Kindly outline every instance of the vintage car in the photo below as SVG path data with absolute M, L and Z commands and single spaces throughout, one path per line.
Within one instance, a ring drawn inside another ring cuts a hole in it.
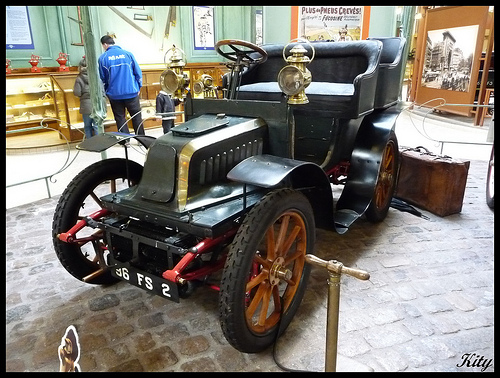
M 216 45 L 216 51 L 229 60 L 230 73 L 225 76 L 218 95 L 195 98 L 185 89 L 188 81 L 182 69 L 185 63 L 176 51 L 169 60 L 168 68 L 161 76 L 162 88 L 177 97 L 183 97 L 185 121 L 158 138 L 116 133 L 103 133 L 81 143 L 79 149 L 100 152 L 118 143 L 124 145 L 124 159 L 105 159 L 89 166 L 74 178 L 60 197 L 53 219 L 53 240 L 56 253 L 63 267 L 77 279 L 92 284 L 108 284 L 122 280 L 173 301 L 188 297 L 195 287 L 203 284 L 219 291 L 220 322 L 225 338 L 238 350 L 249 353 L 258 352 L 269 346 L 291 321 L 305 292 L 310 267 L 304 256 L 314 251 L 316 226 L 343 234 L 361 216 L 378 223 L 386 217 L 397 181 L 399 154 L 394 127 L 399 111 L 397 106 L 402 78 L 402 59 L 405 43 L 404 38 L 371 38 L 367 40 L 344 42 L 321 42 L 293 41 L 285 45 L 258 46 L 241 40 L 221 40 Z M 144 166 L 128 159 L 127 146 L 132 137 L 147 149 Z

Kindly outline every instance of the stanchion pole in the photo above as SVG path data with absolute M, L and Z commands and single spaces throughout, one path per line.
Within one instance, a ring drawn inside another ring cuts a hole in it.
M 371 277 L 367 272 L 357 269 L 345 267 L 343 264 L 335 260 L 325 261 L 312 254 L 306 254 L 306 260 L 310 265 L 326 268 L 329 274 L 328 286 L 329 284 L 328 293 L 327 320 L 326 340 L 325 367 L 325 372 L 336 372 L 338 336 L 339 313 L 340 291 L 340 282 L 341 274 L 344 273 L 362 280 L 367 280 Z

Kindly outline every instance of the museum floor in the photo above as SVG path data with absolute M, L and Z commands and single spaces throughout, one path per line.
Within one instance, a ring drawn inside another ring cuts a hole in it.
M 315 255 L 327 260 L 336 259 L 345 265 L 369 271 L 371 277 L 368 282 L 342 275 L 338 351 L 338 371 L 411 372 L 433 371 L 462 372 L 494 371 L 494 260 L 493 231 L 494 215 L 485 202 L 485 184 L 490 146 L 485 144 L 488 125 L 479 128 L 451 117 L 427 117 L 424 125 L 421 115 L 404 111 L 397 122 L 396 131 L 400 145 L 412 147 L 423 145 L 432 151 L 471 161 L 462 212 L 442 218 L 425 211 L 426 219 L 392 209 L 381 224 L 372 224 L 360 218 L 345 235 L 318 229 Z M 81 351 L 79 364 L 83 372 L 118 371 L 197 372 L 206 371 L 233 372 L 282 371 L 273 360 L 273 347 L 258 354 L 243 354 L 232 348 L 224 338 L 218 320 L 218 292 L 202 286 L 189 298 L 178 303 L 170 302 L 124 283 L 103 287 L 84 284 L 69 275 L 56 258 L 50 237 L 53 212 L 60 194 L 71 178 L 83 168 L 100 159 L 102 155 L 51 146 L 49 150 L 7 150 L 6 157 L 6 320 L 6 371 L 50 372 L 59 370 L 58 348 L 67 326 L 74 325 L 78 333 Z M 313 267 L 305 297 L 289 328 L 276 344 L 276 359 L 287 368 L 311 371 L 324 371 L 327 288 L 327 272 Z M 72 163 L 51 179 L 12 185 L 53 174 L 68 161 Z M 130 149 L 132 158 L 139 161 L 145 157 L 133 144 Z M 109 150 L 107 157 L 122 156 L 121 146 Z M 436 140 L 446 140 L 442 151 Z M 150 135 L 158 136 L 159 130 L 151 130 Z

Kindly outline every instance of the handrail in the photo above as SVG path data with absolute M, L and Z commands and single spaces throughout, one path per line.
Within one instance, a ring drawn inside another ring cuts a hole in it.
M 426 114 L 423 116 L 422 123 L 422 127 L 424 134 L 421 133 L 424 137 L 432 141 L 440 144 L 440 154 L 442 154 L 445 143 L 453 144 L 476 145 L 491 145 L 494 143 L 488 142 L 469 142 L 463 141 L 445 140 L 441 140 L 430 137 L 425 130 L 425 122 L 429 114 L 435 110 L 443 106 L 452 106 L 475 107 L 481 107 L 494 108 L 494 105 L 464 104 L 460 104 L 446 103 L 446 100 L 443 98 L 436 98 L 429 100 L 424 103 L 419 105 L 412 103 L 404 110 L 408 110 L 408 109 L 416 106 L 419 108 L 421 108 L 428 103 L 439 100 L 443 101 L 434 107 L 430 107 Z M 415 128 L 419 132 L 412 120 L 412 123 Z M 411 114 L 411 111 L 408 112 Z

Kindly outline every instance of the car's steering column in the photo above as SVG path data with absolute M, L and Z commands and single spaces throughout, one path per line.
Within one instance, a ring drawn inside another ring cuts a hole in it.
M 231 69 L 228 86 L 228 91 L 225 98 L 231 99 L 235 99 L 236 97 L 238 85 L 241 79 L 242 68 L 251 64 L 259 64 L 265 62 L 267 59 L 267 52 L 258 46 L 252 43 L 246 41 L 233 39 L 227 39 L 216 42 L 215 50 L 222 56 L 234 62 L 227 65 Z M 229 47 L 232 51 L 223 51 L 223 46 Z M 250 55 L 257 53 L 255 57 Z

